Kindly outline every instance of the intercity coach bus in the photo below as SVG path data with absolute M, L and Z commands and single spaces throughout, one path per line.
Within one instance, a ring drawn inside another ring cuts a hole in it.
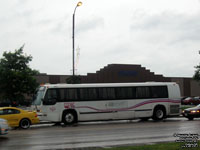
M 167 117 L 171 116 L 180 115 L 180 91 L 179 87 L 176 83 L 170 82 L 146 82 L 144 83 L 113 83 L 91 84 L 47 84 L 40 86 L 37 92 L 34 103 L 36 104 L 41 111 L 42 115 L 41 119 L 44 120 L 54 122 L 62 122 L 65 124 L 72 124 L 81 121 L 109 120 L 135 119 L 138 118 L 146 120 L 150 118 L 157 120 L 161 120 Z

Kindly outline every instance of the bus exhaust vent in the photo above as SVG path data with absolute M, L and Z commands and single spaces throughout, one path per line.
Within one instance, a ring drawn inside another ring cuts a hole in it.
M 170 114 L 175 114 L 179 113 L 179 108 L 180 110 L 179 105 L 170 105 Z

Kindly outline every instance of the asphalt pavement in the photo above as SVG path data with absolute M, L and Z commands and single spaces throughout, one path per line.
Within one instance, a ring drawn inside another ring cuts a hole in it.
M 11 150 L 15 149 L 22 150 L 51 150 L 55 149 L 59 150 L 74 149 L 93 149 L 99 147 L 110 147 L 122 145 L 127 145 L 150 144 L 160 142 L 166 142 L 178 140 L 179 138 L 173 135 L 186 134 L 195 134 L 200 135 L 200 131 L 199 129 L 200 123 L 200 119 L 196 119 L 193 121 L 189 121 L 185 118 L 169 118 L 163 121 L 156 122 L 152 120 L 147 121 L 133 120 L 112 121 L 94 122 L 81 122 L 76 125 L 72 126 L 56 126 L 52 123 L 46 122 L 36 125 L 32 125 L 30 129 L 26 130 L 16 129 L 18 130 L 11 130 L 8 135 L 0 137 L 0 150 Z

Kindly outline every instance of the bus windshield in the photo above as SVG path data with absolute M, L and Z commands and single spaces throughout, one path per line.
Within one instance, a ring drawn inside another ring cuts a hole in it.
M 35 95 L 34 96 L 32 105 L 41 105 L 42 99 L 43 98 L 44 98 L 45 87 L 39 87 L 38 90 L 37 90 Z

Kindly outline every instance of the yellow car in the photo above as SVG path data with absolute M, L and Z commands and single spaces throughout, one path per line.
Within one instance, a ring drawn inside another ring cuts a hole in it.
M 0 118 L 2 118 L 6 120 L 7 120 L 8 123 L 10 127 L 19 127 L 23 129 L 27 129 L 29 128 L 31 124 L 35 124 L 39 123 L 39 117 L 38 119 L 37 114 L 36 112 L 28 111 L 14 107 L 0 107 Z

